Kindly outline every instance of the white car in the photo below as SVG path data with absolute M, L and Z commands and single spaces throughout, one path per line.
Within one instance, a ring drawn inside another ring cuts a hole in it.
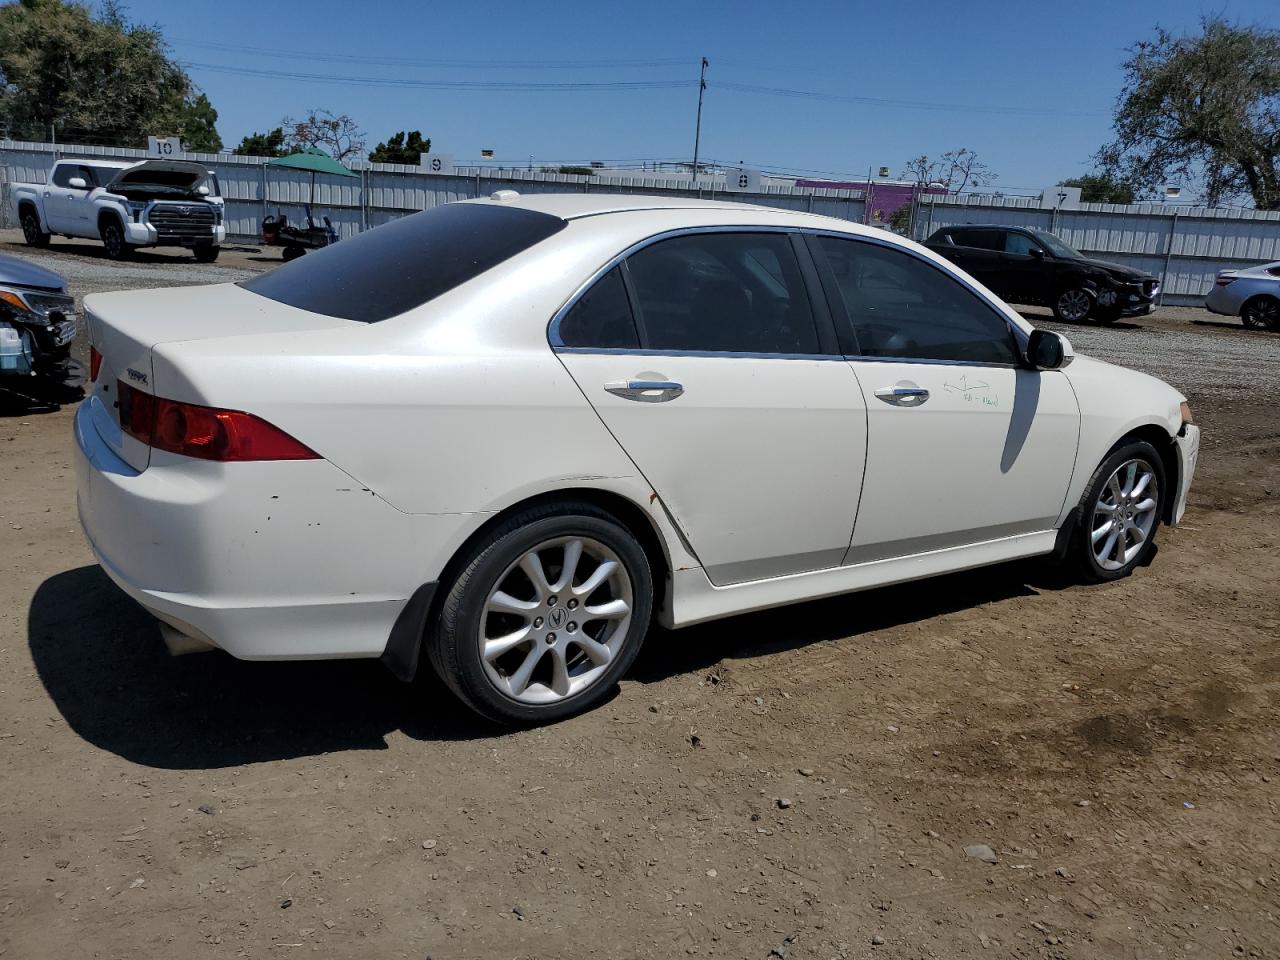
M 108 575 L 163 623 L 166 638 L 254 659 L 378 657 L 409 679 L 423 650 L 450 688 L 479 712 L 506 722 L 555 720 L 597 702 L 629 668 L 653 618 L 670 627 L 1035 555 L 1055 554 L 1094 581 L 1120 578 L 1151 558 L 1157 526 L 1181 518 L 1200 439 L 1183 396 L 1157 379 L 1076 355 L 1060 334 L 1037 330 L 960 270 L 919 245 L 844 221 L 748 205 L 618 195 L 522 196 L 507 191 L 410 216 L 238 284 L 95 295 L 86 300 L 95 382 L 77 417 L 79 511 L 88 540 Z

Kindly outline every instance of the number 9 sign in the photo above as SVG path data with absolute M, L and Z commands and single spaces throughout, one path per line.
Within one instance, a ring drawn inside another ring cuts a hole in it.
M 424 153 L 420 155 L 419 165 L 425 173 L 436 175 L 450 175 L 454 174 L 453 156 L 448 154 L 432 154 Z

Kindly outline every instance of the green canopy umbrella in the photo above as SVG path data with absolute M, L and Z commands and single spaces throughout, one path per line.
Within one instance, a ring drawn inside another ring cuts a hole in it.
M 267 160 L 268 165 L 306 171 L 311 173 L 310 203 L 314 205 L 314 196 L 315 178 L 318 173 L 358 178 L 358 175 L 317 147 L 310 147 L 301 152 Z

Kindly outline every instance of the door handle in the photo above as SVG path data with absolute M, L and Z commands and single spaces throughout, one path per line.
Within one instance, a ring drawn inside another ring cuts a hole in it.
M 927 389 L 913 386 L 896 386 L 875 389 L 875 396 L 885 402 L 893 405 L 905 407 L 918 407 L 928 400 L 930 394 Z
M 682 395 L 684 391 L 682 384 L 663 380 L 627 380 L 625 381 L 614 381 L 603 385 L 606 391 L 629 400 L 654 403 L 670 401 Z

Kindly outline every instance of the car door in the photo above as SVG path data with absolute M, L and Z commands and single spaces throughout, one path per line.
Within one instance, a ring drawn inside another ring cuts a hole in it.
M 45 212 L 48 225 L 52 232 L 81 233 L 87 217 L 85 210 L 89 205 L 85 200 L 94 184 L 92 172 L 86 167 L 63 162 L 55 167 L 45 197 Z M 87 188 L 72 187 L 70 181 L 77 177 L 85 180 Z
M 866 450 L 866 408 L 856 377 L 839 352 L 825 299 L 808 295 L 817 278 L 802 242 L 785 232 L 699 230 L 647 242 L 609 270 L 555 320 L 551 333 L 554 348 L 596 411 L 652 487 L 715 583 L 721 585 L 835 567 L 843 561 L 857 508 Z
M 992 228 L 966 228 L 952 232 L 953 240 L 964 248 L 959 265 L 969 274 L 1002 297 L 1005 286 L 1003 263 L 1004 231 Z
M 1054 290 L 1053 277 L 1053 263 L 1044 249 L 1032 236 L 1018 231 L 1010 230 L 1005 233 L 1004 259 L 1008 293 L 1000 294 L 1005 299 L 1014 303 L 1038 304 L 1048 302 Z
M 868 411 L 868 454 L 861 501 L 846 563 L 913 555 L 1054 528 L 1075 466 L 1080 414 L 1074 394 L 1062 371 L 1036 371 L 1019 365 L 1019 347 L 1006 316 L 955 275 L 910 251 L 875 241 L 823 236 L 810 240 L 837 313 L 837 327 L 864 393 Z

